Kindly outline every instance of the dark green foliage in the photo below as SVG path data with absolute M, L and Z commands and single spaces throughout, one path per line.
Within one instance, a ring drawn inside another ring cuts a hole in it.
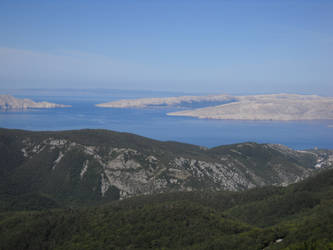
M 331 180 L 333 171 L 329 170 L 303 182 L 286 188 L 268 187 L 241 192 L 179 192 L 137 197 L 88 208 L 81 208 L 45 209 L 41 211 L 4 212 L 0 213 L 0 249 L 134 249 L 265 249 L 333 249 L 333 201 Z M 311 186 L 318 182 L 322 183 L 319 189 Z M 25 197 L 31 200 L 37 199 L 32 197 Z
M 0 211 L 9 211 L 30 210 L 42 210 L 46 209 L 57 208 L 61 206 L 55 201 L 51 198 L 44 194 L 34 193 L 28 193 L 26 194 L 16 196 L 8 195 L 0 195 Z

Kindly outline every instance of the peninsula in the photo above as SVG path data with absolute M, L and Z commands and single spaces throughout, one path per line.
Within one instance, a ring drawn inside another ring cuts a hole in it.
M 5 110 L 14 109 L 18 110 L 34 108 L 57 108 L 72 107 L 69 105 L 58 104 L 42 101 L 44 102 L 34 102 L 33 100 L 24 98 L 25 99 L 16 98 L 10 95 L 0 95 L 0 110 Z

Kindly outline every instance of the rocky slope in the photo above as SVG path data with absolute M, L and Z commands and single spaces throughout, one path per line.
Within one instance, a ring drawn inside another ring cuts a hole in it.
M 39 192 L 49 195 L 58 201 L 69 202 L 78 202 L 121 199 L 137 195 L 159 193 L 174 191 L 209 190 L 228 190 L 235 191 L 268 185 L 285 186 L 303 179 L 320 169 L 333 167 L 333 150 L 296 151 L 280 145 L 245 143 L 207 149 L 197 146 L 172 142 L 161 142 L 130 134 L 101 130 L 88 130 L 53 132 L 34 132 L 0 129 L 0 188 L 1 192 L 11 195 Z
M 30 99 L 21 99 L 8 95 L 0 95 L 0 110 L 16 109 L 18 110 L 32 108 L 57 108 L 70 107 L 70 105 L 57 104 L 48 102 L 35 102 Z

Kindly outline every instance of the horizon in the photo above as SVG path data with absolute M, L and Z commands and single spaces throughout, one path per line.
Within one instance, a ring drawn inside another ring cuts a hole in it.
M 31 92 L 31 94 L 36 94 L 37 96 L 41 93 L 38 94 L 39 91 L 49 92 L 56 92 L 65 91 L 69 92 L 82 91 L 84 92 L 89 90 L 89 94 L 95 93 L 96 94 L 102 91 L 113 92 L 111 91 L 120 92 L 144 93 L 155 94 L 171 94 L 167 97 L 179 96 L 181 95 L 188 96 L 192 95 L 195 96 L 199 96 L 222 95 L 240 96 L 261 95 L 279 95 L 283 94 L 290 95 L 303 95 L 308 96 L 312 95 L 326 97 L 333 97 L 333 94 L 327 93 L 317 94 L 319 93 L 302 93 L 301 91 L 297 92 L 290 91 L 290 92 L 286 91 L 282 92 L 250 92 L 252 93 L 246 92 L 236 92 L 232 93 L 222 92 L 221 91 L 217 92 L 203 92 L 175 91 L 144 89 L 132 89 L 110 88 L 97 88 L 91 87 L 93 88 L 4 88 L 0 89 L 0 95 L 19 95 L 16 93 L 23 92 Z

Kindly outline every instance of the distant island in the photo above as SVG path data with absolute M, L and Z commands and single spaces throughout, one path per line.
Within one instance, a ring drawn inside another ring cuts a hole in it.
M 211 106 L 216 104 L 214 103 L 227 103 L 235 101 L 235 97 L 229 95 L 220 95 L 198 96 L 183 96 L 175 97 L 153 98 L 127 99 L 99 104 L 95 105 L 98 107 L 117 108 L 138 108 L 159 107 L 185 107 L 194 106 L 198 104 L 205 105 L 209 105 Z
M 245 120 L 281 120 L 285 121 L 292 120 L 328 120 L 333 119 L 333 97 L 322 97 L 314 95 L 303 95 L 281 94 L 276 94 L 272 95 L 237 96 L 238 101 L 236 102 L 210 107 L 198 109 L 190 110 L 168 113 L 168 115 L 175 116 L 186 116 L 210 119 L 222 119 Z
M 296 120 L 329 120 L 333 119 L 333 97 L 323 97 L 315 95 L 277 94 L 271 94 L 269 95 L 260 95 L 238 96 L 223 95 L 203 96 L 187 96 L 163 98 L 149 98 L 130 100 L 123 100 L 95 105 L 99 107 L 126 108 L 141 108 L 162 106 L 171 107 L 186 107 L 192 109 L 167 113 L 170 116 L 186 116 L 204 119 L 221 119 L 244 120 L 279 120 L 283 121 Z M 199 106 L 203 101 L 205 105 Z M 216 104 L 219 100 L 222 103 Z M 192 103 L 192 106 L 187 105 Z
M 25 99 L 16 98 L 10 95 L 0 95 L 0 110 L 7 110 L 14 109 L 19 110 L 33 108 L 58 108 L 71 107 L 71 105 L 68 105 L 58 104 L 42 101 L 44 102 L 34 102 L 33 100 L 24 98 Z

